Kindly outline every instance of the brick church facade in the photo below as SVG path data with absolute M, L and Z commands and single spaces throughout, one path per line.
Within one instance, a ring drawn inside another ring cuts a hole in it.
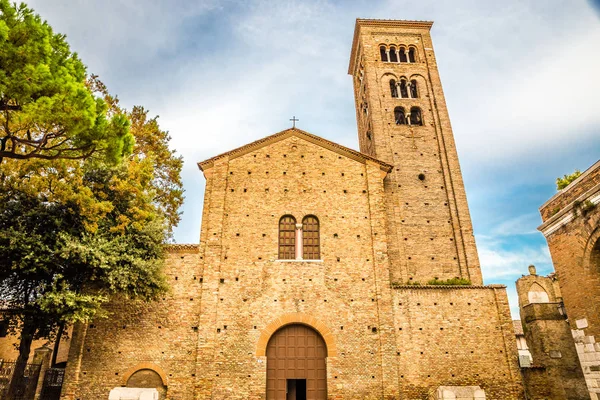
M 349 68 L 354 83 L 360 151 L 352 150 L 294 127 L 199 163 L 206 180 L 200 245 L 170 245 L 166 269 L 172 290 L 159 302 L 143 304 L 114 300 L 109 307 L 113 317 L 74 327 L 61 399 L 72 400 L 119 398 L 119 388 L 155 388 L 163 399 L 191 399 L 480 399 L 515 400 L 524 398 L 514 333 L 505 286 L 483 284 L 463 182 L 430 34 L 431 22 L 357 20 Z

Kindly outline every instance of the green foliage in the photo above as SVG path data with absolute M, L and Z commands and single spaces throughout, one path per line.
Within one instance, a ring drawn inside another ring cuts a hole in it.
M 447 285 L 451 286 L 456 285 L 470 285 L 472 284 L 470 280 L 464 278 L 460 278 L 456 277 L 450 279 L 444 280 L 440 280 L 437 278 L 435 278 L 427 282 L 428 285 Z
M 581 211 L 581 215 L 584 217 L 590 212 L 596 208 L 596 204 L 591 201 L 589 199 L 582 202 L 578 200 L 574 201 L 573 204 L 573 212 L 576 217 Z
M 581 175 L 581 171 L 577 169 L 572 174 L 568 175 L 564 175 L 562 178 L 560 177 L 556 179 L 557 189 L 557 190 L 561 190 L 567 187 L 567 186 Z
M 71 52 L 64 35 L 54 33 L 50 26 L 24 4 L 11 4 L 9 0 L 0 0 L 0 162 L 6 159 L 81 159 L 100 152 L 109 162 L 117 162 L 133 148 L 133 137 L 129 132 L 129 122 L 126 116 L 120 115 L 107 116 L 107 103 L 95 95 L 86 85 L 86 69 L 76 53 Z

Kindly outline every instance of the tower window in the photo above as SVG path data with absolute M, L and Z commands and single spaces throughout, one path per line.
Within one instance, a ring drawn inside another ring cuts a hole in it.
M 408 52 L 408 62 L 413 63 L 417 62 L 416 61 L 416 53 L 415 48 L 411 47 Z
M 418 98 L 417 81 L 413 79 L 413 80 L 410 81 L 410 97 L 413 98 Z
M 399 61 L 402 62 L 407 62 L 407 57 L 406 50 L 404 48 L 400 48 L 399 55 Z
M 279 259 L 295 259 L 296 253 L 296 219 L 290 215 L 286 215 L 280 218 L 279 225 Z
M 386 62 L 388 62 L 388 57 L 387 50 L 385 46 L 380 46 L 380 51 L 381 61 Z
M 407 98 L 409 97 L 409 93 L 407 85 L 407 80 L 405 79 L 401 79 L 400 82 L 400 97 L 403 98 Z
M 391 79 L 389 83 L 390 85 L 391 97 L 393 98 L 397 98 L 398 96 L 398 89 L 396 81 L 393 79 Z
M 403 107 L 396 107 L 394 110 L 394 116 L 396 125 L 402 125 L 406 124 L 406 120 L 405 111 Z
M 303 238 L 303 259 L 308 260 L 317 260 L 320 258 L 319 227 L 319 220 L 314 216 L 310 215 L 303 218 L 303 230 L 302 234 Z
M 398 62 L 398 59 L 396 51 L 396 47 L 392 46 L 389 51 L 389 61 L 392 62 Z
M 423 124 L 421 109 L 418 107 L 412 107 L 410 111 L 410 117 L 409 115 L 410 125 L 422 126 Z

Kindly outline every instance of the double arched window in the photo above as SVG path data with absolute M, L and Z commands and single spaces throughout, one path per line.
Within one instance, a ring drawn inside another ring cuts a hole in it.
M 404 107 L 395 107 L 394 112 L 394 119 L 396 125 L 404 125 L 421 126 L 423 125 L 423 121 L 421 109 L 418 107 L 411 107 L 409 114 L 407 115 Z
M 301 224 L 297 224 L 295 218 L 291 215 L 285 215 L 280 218 L 279 225 L 279 247 L 278 258 L 281 260 L 320 260 L 320 227 L 318 218 L 313 215 L 308 215 L 304 217 Z
M 380 45 L 380 53 L 381 61 L 385 62 L 402 63 L 416 63 L 416 48 L 412 47 L 408 47 L 391 45 L 389 47 L 386 45 Z
M 390 89 L 392 98 L 418 98 L 417 81 L 413 79 L 409 81 L 405 78 L 401 78 L 399 82 L 394 79 L 390 79 Z

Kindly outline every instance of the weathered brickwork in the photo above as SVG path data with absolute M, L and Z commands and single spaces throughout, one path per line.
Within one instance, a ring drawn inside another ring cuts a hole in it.
M 524 399 L 517 361 L 517 349 L 504 286 L 480 286 L 482 281 L 461 177 L 441 88 L 430 48 L 429 24 L 392 21 L 380 29 L 422 40 L 418 59 L 430 61 L 419 66 L 424 96 L 420 100 L 428 125 L 411 131 L 385 129 L 383 117 L 372 127 L 375 147 L 369 149 L 361 136 L 361 154 L 298 129 L 289 129 L 198 164 L 207 179 L 199 247 L 189 249 L 178 247 L 170 250 L 167 270 L 173 291 L 161 301 L 147 306 L 116 301 L 111 306 L 113 318 L 75 328 L 63 399 L 82 400 L 106 398 L 110 389 L 126 384 L 133 370 L 152 370 L 164 377 L 168 399 L 267 399 L 267 357 L 270 337 L 279 329 L 291 324 L 308 325 L 322 337 L 326 347 L 327 399 L 438 399 L 441 393 L 469 393 L 474 398 L 505 400 Z M 305 216 L 314 216 L 319 220 L 320 252 L 318 260 L 279 260 L 279 218 L 292 215 L 300 225 Z M 371 35 L 368 22 L 359 21 L 352 58 L 363 53 L 360 44 Z M 467 277 L 475 286 L 426 286 L 427 280 Z M 383 92 L 373 91 L 369 101 L 385 100 Z
M 524 381 L 528 398 L 533 400 L 554 399 L 563 399 L 584 400 L 590 398 L 576 349 L 561 298 L 561 294 L 555 276 L 546 277 L 537 275 L 534 267 L 530 266 L 530 275 L 519 278 L 516 283 L 517 291 L 519 298 L 520 314 L 522 321 L 526 340 L 533 359 L 533 365 L 523 369 Z
M 149 304 L 129 302 L 124 300 L 112 302 L 108 310 L 111 314 L 110 318 L 97 320 L 86 326 L 75 326 L 62 396 L 69 399 L 107 399 L 111 388 L 126 385 L 128 377 L 137 369 L 152 369 L 165 377 L 171 399 L 193 399 L 195 364 L 197 349 L 198 305 L 201 300 L 201 274 L 197 245 L 185 248 L 176 248 L 170 251 L 166 271 L 171 283 L 171 292 L 161 301 Z
M 479 386 L 484 389 L 488 399 L 518 399 L 522 390 L 516 356 L 516 346 L 505 288 L 500 285 L 464 287 L 422 287 L 404 286 L 394 290 L 394 324 L 396 347 L 398 354 L 397 366 L 400 376 L 401 399 L 425 399 L 427 394 L 439 386 Z
M 434 278 L 446 279 L 458 276 L 470 279 L 475 284 L 481 284 L 482 280 L 459 162 L 433 49 L 430 33 L 431 23 L 424 22 L 359 20 L 356 27 L 349 71 L 353 78 L 360 146 L 361 150 L 395 166 L 385 181 L 388 219 L 389 252 L 392 263 L 393 280 L 399 283 L 410 281 L 424 283 Z M 381 62 L 380 45 L 391 46 L 411 46 L 417 51 L 415 63 Z M 417 82 L 418 98 L 392 98 L 389 80 L 398 81 L 403 77 Z M 423 117 L 423 126 L 395 124 L 394 108 L 399 106 L 408 111 L 415 106 L 420 107 Z
M 589 168 L 577 179 L 550 199 L 539 209 L 544 223 L 538 228 L 546 236 L 561 292 L 579 357 L 589 390 L 593 400 L 600 399 L 600 347 L 594 339 L 600 335 L 600 314 L 598 308 L 600 301 L 600 206 L 600 161 Z
M 587 211 L 582 210 L 583 205 L 590 203 L 596 204 L 600 203 L 600 161 L 583 173 L 580 178 L 564 189 L 542 206 L 540 210 L 544 223 L 539 229 L 545 234 L 570 320 L 572 329 L 577 329 L 575 322 L 586 318 L 589 326 L 586 330 L 587 335 L 600 336 L 600 314 L 597 309 L 600 302 L 600 259 L 597 255 L 599 248 L 600 231 L 599 227 L 600 215 L 600 207 L 597 206 Z M 561 211 L 555 212 L 558 206 Z M 549 216 L 551 210 L 553 215 Z

